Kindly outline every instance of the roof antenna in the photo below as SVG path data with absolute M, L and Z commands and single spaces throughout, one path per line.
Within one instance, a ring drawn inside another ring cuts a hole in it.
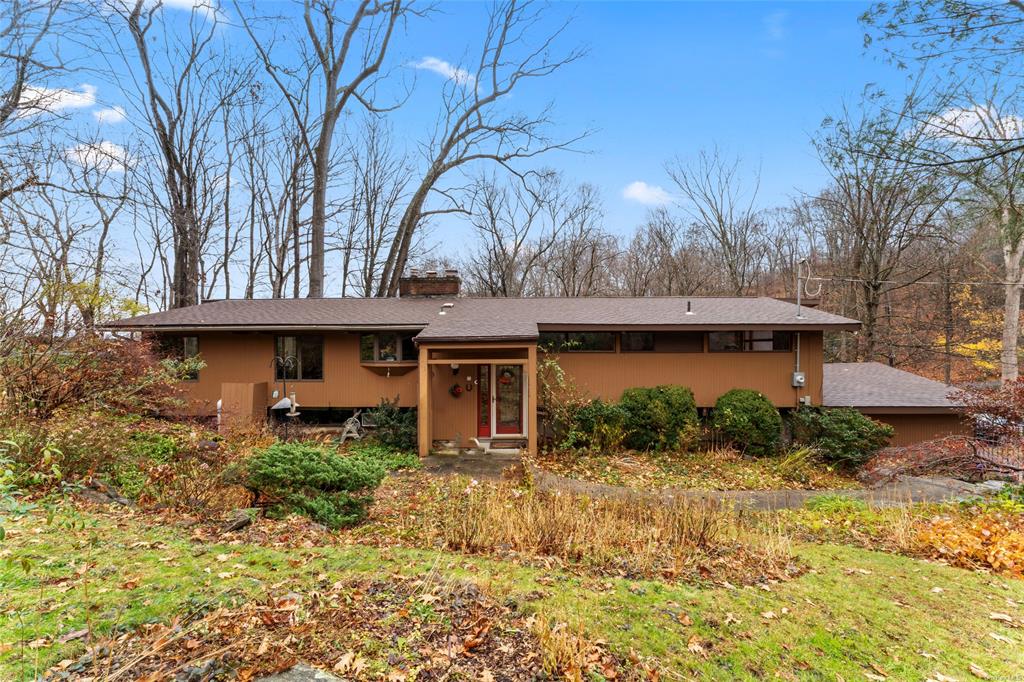
M 797 264 L 797 290 L 796 294 L 797 318 L 804 319 L 802 312 L 802 296 L 810 279 L 811 274 L 809 264 L 806 257 L 801 257 Z M 804 280 L 802 272 L 804 264 L 808 266 L 807 281 Z M 820 296 L 822 289 L 820 281 L 817 290 L 813 296 Z M 811 295 L 808 291 L 809 297 Z

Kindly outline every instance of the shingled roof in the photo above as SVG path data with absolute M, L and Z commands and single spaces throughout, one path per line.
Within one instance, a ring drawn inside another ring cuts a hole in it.
M 958 407 L 959 403 L 949 397 L 956 389 L 943 383 L 925 378 L 915 374 L 875 362 L 857 363 L 826 363 L 824 367 L 822 404 L 827 407 L 882 408 L 917 408 L 950 409 Z
M 502 340 L 535 339 L 542 329 L 625 327 L 651 329 L 689 327 L 700 329 L 774 328 L 779 329 L 858 329 L 859 322 L 805 306 L 798 318 L 794 304 L 767 297 L 750 298 L 730 297 L 550 298 L 282 299 L 224 300 L 112 322 L 106 328 L 122 330 L 313 329 L 405 328 L 420 329 L 419 340 Z

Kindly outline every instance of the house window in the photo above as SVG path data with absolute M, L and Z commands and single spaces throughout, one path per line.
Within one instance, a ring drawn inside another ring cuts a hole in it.
M 709 352 L 767 352 L 790 351 L 792 347 L 792 332 L 786 331 L 755 330 L 753 331 L 719 332 L 711 332 L 708 336 Z
M 185 336 L 181 338 L 181 355 L 182 359 L 196 358 L 199 354 L 199 341 L 198 336 Z M 199 370 L 193 370 L 185 376 L 185 381 L 197 381 L 199 378 Z
M 275 375 L 276 380 L 323 380 L 323 336 L 280 336 L 276 338 L 275 355 L 282 360 L 275 364 L 276 368 Z
M 686 353 L 702 353 L 704 348 L 702 332 L 625 332 L 621 334 L 620 347 L 622 352 L 663 352 Z
M 642 352 L 655 350 L 655 334 L 652 332 L 623 332 L 620 341 L 622 352 Z
M 161 335 L 157 342 L 158 352 L 163 356 L 179 360 L 193 358 L 199 356 L 199 336 Z M 195 381 L 199 379 L 199 370 L 188 373 L 183 379 L 185 381 Z
M 360 339 L 360 362 L 415 362 L 419 356 L 413 339 L 416 334 L 380 333 L 378 334 L 363 334 Z
M 539 336 L 538 345 L 544 350 L 556 352 L 615 352 L 615 334 L 611 332 L 541 332 Z

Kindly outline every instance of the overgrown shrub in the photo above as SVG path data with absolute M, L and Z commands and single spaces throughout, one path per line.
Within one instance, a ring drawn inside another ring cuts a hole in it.
M 689 449 L 695 445 L 699 431 L 695 400 L 691 389 L 679 386 L 663 385 L 652 388 L 642 387 L 628 389 L 623 392 L 619 405 L 624 414 L 626 435 L 625 446 L 636 450 L 656 450 Z
M 747 580 L 784 572 L 791 559 L 789 541 L 777 533 L 760 533 L 744 526 L 740 517 L 729 507 L 678 498 L 668 501 L 637 497 L 613 498 L 591 498 L 564 492 L 557 494 L 520 488 L 508 482 L 474 484 L 462 478 L 438 483 L 431 493 L 432 506 L 429 514 L 408 515 L 396 521 L 421 540 L 457 552 L 516 552 L 558 559 L 629 577 L 670 577 L 704 575 L 711 569 L 718 578 Z
M 626 413 L 619 405 L 595 399 L 576 410 L 571 419 L 568 430 L 563 441 L 563 446 L 570 448 L 581 448 L 596 452 L 613 452 L 620 449 L 625 439 L 626 434 L 625 429 Z
M 421 465 L 421 461 L 415 453 L 408 450 L 400 450 L 379 443 L 365 442 L 352 443 L 349 447 L 349 457 L 361 457 L 380 464 L 387 472 L 403 469 L 418 469 Z
M 851 408 L 820 409 L 804 408 L 792 413 L 791 418 L 794 439 L 817 449 L 826 460 L 851 466 L 862 464 L 887 445 L 894 432 L 891 426 L 874 420 Z
M 368 412 L 376 425 L 375 437 L 380 444 L 400 450 L 415 450 L 417 446 L 417 413 L 415 409 L 403 409 L 398 406 L 398 397 L 392 400 L 382 399 L 378 407 Z
M 386 474 L 385 466 L 373 458 L 365 455 L 341 456 L 333 448 L 307 443 L 278 443 L 258 451 L 248 463 L 245 484 L 267 503 L 270 513 L 302 513 L 332 529 L 355 524 L 365 517 L 367 508 L 372 499 L 368 492 L 377 487 Z
M 107 339 L 84 332 L 69 338 L 51 341 L 30 337 L 20 337 L 7 354 L 0 357 L 0 386 L 5 394 L 4 409 L 10 413 L 47 419 L 61 409 L 88 409 L 140 414 L 170 409 L 178 405 L 176 383 L 204 366 L 199 357 L 186 360 L 161 359 L 148 342 L 123 339 Z
M 127 456 L 131 448 L 131 437 L 139 419 L 115 414 L 77 410 L 61 410 L 49 419 L 13 418 L 0 425 L 0 440 L 13 442 L 12 456 L 26 487 L 47 488 L 65 479 L 73 480 L 112 473 Z
M 807 485 L 812 482 L 821 465 L 818 461 L 818 453 L 814 448 L 804 446 L 792 449 L 769 461 L 771 468 L 785 480 Z
M 757 455 L 768 455 L 774 453 L 779 446 L 783 424 L 779 412 L 767 398 L 757 391 L 746 389 L 733 389 L 724 394 L 716 401 L 712 421 L 712 427 L 739 449 L 748 454 Z
M 175 439 L 165 434 L 148 431 L 136 431 L 130 434 L 129 445 L 130 453 L 138 457 L 144 458 L 156 463 L 168 463 L 179 451 L 179 445 Z

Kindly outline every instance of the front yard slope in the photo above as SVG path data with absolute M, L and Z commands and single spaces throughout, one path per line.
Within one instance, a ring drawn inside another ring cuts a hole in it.
M 794 550 L 807 569 L 799 578 L 740 587 L 710 575 L 698 583 L 635 580 L 447 552 L 364 545 L 347 533 L 324 533 L 308 525 L 261 520 L 265 541 L 257 545 L 230 535 L 214 540 L 198 529 L 160 523 L 160 517 L 129 512 L 64 509 L 50 522 L 38 513 L 10 523 L 0 553 L 0 679 L 32 678 L 58 665 L 72 679 L 98 672 L 81 667 L 82 657 L 91 646 L 118 646 L 117 637 L 143 629 L 179 624 L 193 614 L 260 603 L 316 603 L 319 595 L 351 595 L 350 585 L 394 584 L 400 599 L 380 600 L 384 622 L 394 622 L 394 637 L 353 620 L 336 639 L 302 648 L 302 633 L 318 629 L 302 618 L 316 618 L 317 609 L 303 609 L 299 618 L 274 624 L 277 639 L 266 646 L 219 654 L 227 671 L 265 669 L 281 651 L 277 644 L 292 635 L 291 656 L 344 670 L 349 678 L 415 678 L 417 649 L 413 621 L 437 637 L 434 601 L 461 592 L 436 585 L 470 584 L 523 622 L 543 622 L 551 630 L 583 633 L 613 655 L 600 665 L 619 666 L 620 679 L 650 675 L 655 668 L 668 677 L 873 679 L 1012 678 L 1024 670 L 1024 582 L 847 546 L 798 544 Z M 536 653 L 514 652 L 530 665 L 563 660 L 547 649 L 556 637 L 533 636 Z M 504 646 L 484 632 L 479 648 Z M 580 671 L 555 671 L 574 678 Z

